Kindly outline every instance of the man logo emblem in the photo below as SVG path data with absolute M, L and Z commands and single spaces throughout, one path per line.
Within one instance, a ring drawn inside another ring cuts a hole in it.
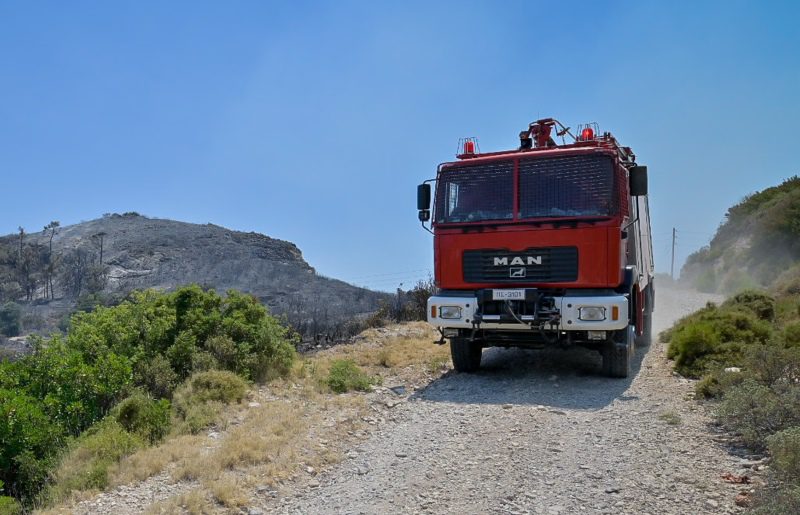
M 510 267 L 509 272 L 510 278 L 522 278 L 526 277 L 526 268 L 524 267 Z

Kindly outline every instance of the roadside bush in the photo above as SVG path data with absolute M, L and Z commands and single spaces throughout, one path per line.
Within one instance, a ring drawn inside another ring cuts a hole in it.
M 763 297 L 746 295 L 740 298 L 732 298 L 719 307 L 712 304 L 680 321 L 661 337 L 670 342 L 667 351 L 668 357 L 675 360 L 675 369 L 684 376 L 698 378 L 716 368 L 727 366 L 742 366 L 746 348 L 751 344 L 766 344 L 773 335 L 773 329 L 770 323 L 760 317 L 769 315 L 769 303 Z M 772 306 L 774 316 L 774 302 Z
M 108 485 L 108 474 L 110 467 L 137 450 L 146 446 L 144 440 L 139 436 L 129 432 L 112 417 L 100 422 L 88 430 L 72 443 L 60 463 L 54 475 L 54 482 L 47 490 L 44 496 L 47 501 L 54 502 L 65 499 L 73 491 L 93 489 L 105 489 Z
M 166 399 L 154 400 L 142 393 L 138 392 L 119 403 L 114 410 L 114 418 L 125 430 L 138 435 L 151 444 L 159 441 L 168 433 L 170 426 L 170 403 Z
M 52 422 L 43 410 L 41 405 L 36 399 L 13 390 L 0 390 L 0 455 L 0 478 L 7 492 L 22 500 L 32 499 L 46 479 L 49 469 L 52 465 L 54 453 L 60 448 L 63 437 L 62 429 Z
M 14 498 L 6 496 L 0 496 L 0 514 L 5 515 L 18 515 L 22 514 L 22 507 Z M 0 490 L 2 487 L 2 482 L 0 482 Z
M 209 371 L 195 374 L 176 390 L 173 399 L 173 411 L 177 420 L 177 432 L 194 434 L 216 422 L 223 407 L 227 404 L 241 401 L 246 393 L 247 385 L 245 381 L 235 374 L 225 371 Z
M 766 487 L 764 490 L 757 492 L 755 500 L 755 506 L 748 512 L 754 515 L 785 515 L 795 513 L 800 513 L 800 486 L 789 485 L 778 483 Z
M 721 307 L 744 308 L 752 313 L 762 320 L 772 321 L 775 317 L 775 298 L 763 292 L 752 290 L 745 290 L 735 295 L 723 303 Z
M 748 377 L 746 373 L 742 372 L 727 372 L 721 367 L 713 370 L 703 376 L 695 385 L 695 393 L 698 398 L 711 399 L 720 397 L 728 390 L 744 381 Z
M 792 482 L 800 485 L 800 427 L 791 427 L 767 437 L 767 446 L 772 457 L 771 466 L 774 471 L 779 474 L 783 480 Z
M 800 322 L 792 322 L 794 323 L 787 324 L 784 329 L 783 335 L 784 343 L 788 346 L 800 347 Z
M 354 361 L 346 359 L 339 359 L 332 362 L 326 383 L 333 392 L 342 393 L 353 390 L 362 391 L 368 391 L 372 385 L 378 382 L 377 378 L 372 378 L 361 369 Z
M 719 406 L 717 413 L 722 423 L 740 435 L 744 444 L 753 450 L 765 450 L 767 437 L 789 427 L 800 425 L 800 385 L 787 385 L 779 390 L 773 389 L 752 379 L 747 379 L 739 385 L 733 387 L 725 393 Z

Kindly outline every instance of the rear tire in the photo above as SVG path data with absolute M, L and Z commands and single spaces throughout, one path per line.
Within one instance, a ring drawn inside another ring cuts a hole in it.
M 468 373 L 476 372 L 480 367 L 482 352 L 482 345 L 480 341 L 472 340 L 462 337 L 455 337 L 450 339 L 451 356 L 455 370 L 459 372 Z
M 642 335 L 636 337 L 636 346 L 641 347 L 646 347 L 650 345 L 652 341 L 652 312 L 648 310 L 643 315 L 643 330 Z
M 631 368 L 635 350 L 634 349 L 635 330 L 633 326 L 629 326 L 624 329 L 613 332 L 611 337 L 605 344 L 602 353 L 603 370 L 604 374 L 610 377 L 621 378 L 627 378 L 631 373 Z
M 652 341 L 652 324 L 653 302 L 651 290 L 647 290 L 645 297 L 645 308 L 643 314 L 643 323 L 642 334 L 636 337 L 635 343 L 637 347 L 646 347 L 650 345 Z

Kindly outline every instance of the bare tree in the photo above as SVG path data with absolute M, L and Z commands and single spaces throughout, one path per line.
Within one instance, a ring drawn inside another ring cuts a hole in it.
M 99 265 L 103 267 L 104 240 L 107 235 L 108 234 L 104 232 L 100 232 L 95 234 L 91 237 L 95 244 L 99 249 Z
M 44 268 L 45 282 L 45 298 L 48 298 L 48 291 L 49 293 L 49 298 L 54 299 L 54 277 L 56 270 L 57 260 L 53 253 L 53 240 L 60 225 L 60 221 L 52 221 L 43 228 L 46 235 L 49 231 L 49 243 L 48 252 Z

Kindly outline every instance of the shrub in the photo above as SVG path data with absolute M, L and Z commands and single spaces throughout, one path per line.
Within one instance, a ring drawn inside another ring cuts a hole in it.
M 768 386 L 785 385 L 791 385 L 800 382 L 800 348 L 786 348 L 775 343 L 767 345 L 758 345 L 748 348 L 745 358 L 744 366 L 749 376 Z
M 739 434 L 745 444 L 752 449 L 763 450 L 768 436 L 783 429 L 800 424 L 800 386 L 789 385 L 777 391 L 752 379 L 747 379 L 725 393 L 718 410 L 718 415 L 723 424 Z
M 52 455 L 59 448 L 62 437 L 62 430 L 50 420 L 44 412 L 41 405 L 36 399 L 12 390 L 0 390 L 0 465 L 0 480 L 4 482 L 6 490 L 21 499 L 30 499 L 35 495 L 46 478 L 48 469 L 52 464 Z
M 189 388 L 188 393 L 194 400 L 203 402 L 211 400 L 226 403 L 237 402 L 242 400 L 247 390 L 247 384 L 243 379 L 231 372 L 225 371 L 208 371 L 198 373 L 194 375 L 189 379 L 188 384 Z
M 749 513 L 756 515 L 784 515 L 794 513 L 800 513 L 800 486 L 788 485 L 779 484 L 768 487 L 762 491 L 757 492 L 755 500 L 755 505 Z
M 768 448 L 772 457 L 771 467 L 780 476 L 782 480 L 800 484 L 800 427 L 792 427 L 773 434 L 766 439 Z
M 173 370 L 168 360 L 162 355 L 158 354 L 147 360 L 140 361 L 137 365 L 135 375 L 135 384 L 143 388 L 156 398 L 171 398 L 174 389 L 178 381 L 177 373 Z
M 669 341 L 667 356 L 675 360 L 675 369 L 683 375 L 698 378 L 714 369 L 725 366 L 742 366 L 745 350 L 751 344 L 764 344 L 772 338 L 773 330 L 770 323 L 756 316 L 756 311 L 765 316 L 765 308 L 749 297 L 744 297 L 737 301 L 731 300 L 719 307 L 710 304 L 705 308 L 681 320 L 661 337 Z
M 342 393 L 353 390 L 364 391 L 368 391 L 371 385 L 376 384 L 377 380 L 366 374 L 354 361 L 345 359 L 339 359 L 333 361 L 327 378 L 326 383 L 331 390 L 337 393 Z
M 0 334 L 1 334 L 11 337 L 18 336 L 21 329 L 21 322 L 22 314 L 20 306 L 13 302 L 8 302 L 1 306 L 0 307 Z
M 5 515 L 18 515 L 22 514 L 22 507 L 14 498 L 6 496 L 0 496 L 0 514 Z
M 695 393 L 697 397 L 708 399 L 721 397 L 724 393 L 740 383 L 750 376 L 744 372 L 727 372 L 722 368 L 717 368 L 708 373 L 701 378 L 695 386 Z
M 784 329 L 783 336 L 784 341 L 787 346 L 793 346 L 800 347 L 800 322 L 792 322 L 794 323 L 787 324 Z
M 140 436 L 129 432 L 111 417 L 98 423 L 74 441 L 59 465 L 54 475 L 55 480 L 45 495 L 46 499 L 52 502 L 64 499 L 73 491 L 96 489 L 105 489 L 108 485 L 108 472 L 110 467 L 146 444 Z
M 765 293 L 754 290 L 745 290 L 733 296 L 722 304 L 722 308 L 729 307 L 740 307 L 746 309 L 756 315 L 759 319 L 770 321 L 774 320 L 775 316 L 775 298 Z
M 215 423 L 223 406 L 230 403 L 241 401 L 244 397 L 247 386 L 246 382 L 238 376 L 230 372 L 224 371 L 209 371 L 195 374 L 176 390 L 173 399 L 173 410 L 178 420 L 177 433 L 195 433 Z
M 140 392 L 127 398 L 116 406 L 114 412 L 116 421 L 129 432 L 137 434 L 150 443 L 156 443 L 166 435 L 170 426 L 170 402 L 164 399 L 156 401 Z

